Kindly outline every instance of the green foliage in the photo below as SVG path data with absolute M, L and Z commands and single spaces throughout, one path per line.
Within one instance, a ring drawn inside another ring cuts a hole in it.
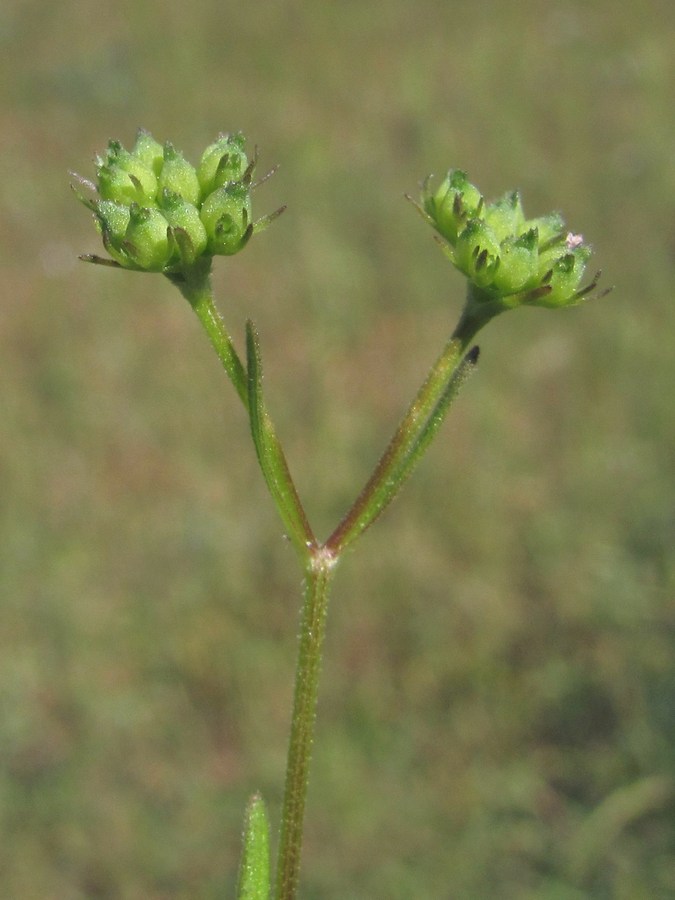
M 540 899 L 671 897 L 675 888 L 672 783 L 675 755 L 672 597 L 675 586 L 672 246 L 673 154 L 672 4 L 501 4 L 277 5 L 231 8 L 203 0 L 192 6 L 121 4 L 89 18 L 78 4 L 10 4 L 3 12 L 3 264 L 0 596 L 0 868 L 7 897 L 219 898 L 235 878 L 241 810 L 252 784 L 259 784 L 276 822 L 295 645 L 297 575 L 250 454 L 245 416 L 174 289 L 122 272 L 73 271 L 75 255 L 99 242 L 64 189 L 65 171 L 113 134 L 128 137 L 137 122 L 176 139 L 192 159 L 220 128 L 242 127 L 282 169 L 266 189 L 272 206 L 289 202 L 285 225 L 235 258 L 215 280 L 229 323 L 255 317 L 265 346 L 266 394 L 303 496 L 313 497 L 312 519 L 330 527 L 376 458 L 427 362 L 440 350 L 463 290 L 399 195 L 421 174 L 457 160 L 491 197 L 505 184 L 518 185 L 532 214 L 560 203 L 574 225 L 594 238 L 614 294 L 576 315 L 516 311 L 484 338 L 480 368 L 392 515 L 363 540 L 381 561 L 373 572 L 359 548 L 336 578 L 311 788 L 304 898 L 446 898 L 451 875 L 459 896 Z

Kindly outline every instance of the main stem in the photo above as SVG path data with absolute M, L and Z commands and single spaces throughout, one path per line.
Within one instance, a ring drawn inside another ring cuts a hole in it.
M 292 722 L 288 753 L 276 878 L 275 900 L 292 900 L 296 897 L 299 879 L 304 816 L 316 715 L 317 699 L 329 592 L 337 557 L 323 548 L 316 549 L 306 570 L 294 696 Z

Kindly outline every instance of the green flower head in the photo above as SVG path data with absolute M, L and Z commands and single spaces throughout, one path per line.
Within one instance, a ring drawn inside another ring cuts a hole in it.
M 443 240 L 441 246 L 448 258 L 469 280 L 471 303 L 484 305 L 483 315 L 491 316 L 506 309 L 524 305 L 558 308 L 576 305 L 597 285 L 598 275 L 585 287 L 580 286 L 592 251 L 581 236 L 567 231 L 562 217 L 557 213 L 526 220 L 519 192 L 511 192 L 487 204 L 478 189 L 469 182 L 464 172 L 455 169 L 448 172 L 438 189 L 433 189 L 430 177 L 424 182 L 418 210 Z
M 284 208 L 253 222 L 251 214 L 252 175 L 257 161 L 247 159 L 243 134 L 222 135 L 204 151 L 198 168 L 193 167 L 171 143 L 160 144 L 149 132 L 140 129 L 132 150 L 128 151 L 118 141 L 110 141 L 105 153 L 95 159 L 96 177 L 93 182 L 75 176 L 94 196 L 85 196 L 76 190 L 78 197 L 92 212 L 110 259 L 84 255 L 84 260 L 140 271 L 161 272 L 172 278 L 179 278 L 200 260 L 210 261 L 214 255 L 232 255 L 244 247 L 252 235 L 264 229 Z

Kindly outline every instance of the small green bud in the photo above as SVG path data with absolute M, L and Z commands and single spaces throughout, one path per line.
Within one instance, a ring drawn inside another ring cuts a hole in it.
M 110 141 L 105 160 L 100 160 L 97 168 L 99 193 L 102 199 L 108 199 L 127 204 L 134 202 L 148 206 L 155 204 L 157 189 L 157 179 L 151 168 L 127 151 L 126 152 L 118 142 Z
M 542 276 L 537 298 L 531 304 L 551 308 L 573 305 L 581 299 L 587 291 L 579 291 L 579 286 L 585 271 L 586 265 L 591 255 L 591 251 L 589 247 L 580 243 L 581 237 L 576 235 L 569 234 L 566 239 L 564 252 L 556 258 L 552 265 Z
M 250 190 L 246 185 L 235 182 L 222 186 L 208 196 L 202 205 L 200 216 L 208 237 L 208 251 L 215 255 L 231 255 L 243 248 L 253 232 L 253 224 L 251 223 Z
M 429 187 L 429 179 L 424 185 L 422 195 L 422 208 L 438 232 L 453 245 L 469 219 L 477 217 L 483 206 L 483 198 L 477 188 L 468 181 L 465 172 L 452 168 L 434 194 Z
M 478 287 L 485 288 L 491 286 L 495 275 L 500 265 L 500 246 L 496 236 L 488 226 L 480 219 L 471 219 L 458 237 L 455 245 L 454 260 L 456 267 L 475 283 Z
M 162 271 L 171 261 L 175 248 L 174 243 L 171 237 L 167 220 L 159 210 L 154 208 L 142 208 L 133 203 L 130 208 L 130 220 L 122 247 L 135 267 L 147 271 Z
M 205 252 L 207 245 L 207 236 L 205 227 L 200 218 L 199 212 L 195 206 L 185 200 L 179 195 L 165 190 L 162 196 L 161 205 L 161 210 L 168 223 L 174 230 L 179 229 L 186 234 L 190 242 L 190 255 L 193 260 L 200 256 Z M 177 241 L 181 247 L 181 239 L 177 237 Z
M 152 170 L 155 176 L 159 176 L 164 160 L 164 148 L 149 132 L 141 128 L 142 129 L 138 129 L 136 141 L 132 150 L 131 155 L 137 158 L 146 166 Z
M 109 200 L 100 200 L 94 206 L 94 215 L 96 224 L 107 250 L 116 262 L 123 266 L 128 265 L 129 259 L 122 249 L 130 219 L 130 212 L 129 207 Z
M 513 191 L 486 206 L 483 215 L 485 221 L 490 227 L 501 242 L 508 237 L 521 234 L 523 230 L 524 217 L 520 195 L 517 191 Z
M 563 218 L 557 211 L 550 214 L 526 221 L 523 228 L 528 229 L 536 228 L 538 233 L 540 252 L 544 250 L 550 241 L 555 241 L 564 237 L 565 225 Z
M 194 167 L 186 161 L 182 154 L 167 141 L 164 148 L 163 163 L 158 180 L 158 188 L 160 197 L 164 190 L 168 190 L 181 196 L 189 203 L 198 204 L 200 195 L 200 187 Z
M 129 207 L 110 200 L 102 200 L 95 204 L 94 215 L 100 231 L 107 231 L 112 239 L 120 242 L 124 239 L 130 219 L 130 214 Z
M 207 147 L 203 154 L 197 170 L 197 174 L 201 190 L 201 196 L 206 197 L 218 188 L 232 181 L 239 181 L 243 176 L 248 166 L 248 161 L 244 151 L 245 137 L 240 133 L 232 135 L 221 135 L 217 140 Z
M 504 297 L 516 294 L 536 283 L 538 272 L 539 257 L 538 250 L 538 237 L 536 229 L 532 229 L 516 239 L 511 235 L 505 238 L 500 245 L 500 263 L 495 273 L 491 289 Z

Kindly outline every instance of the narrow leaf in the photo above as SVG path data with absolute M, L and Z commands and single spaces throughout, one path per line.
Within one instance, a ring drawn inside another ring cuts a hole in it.
M 265 803 L 258 793 L 251 797 L 245 814 L 243 842 L 236 896 L 237 900 L 269 900 L 270 880 L 269 823 Z
M 311 547 L 316 547 L 316 541 L 296 489 L 282 449 L 266 407 L 262 391 L 262 367 L 257 333 L 252 322 L 248 321 L 246 326 L 247 346 L 248 405 L 252 435 L 258 459 L 269 490 L 275 502 L 289 537 L 303 557 L 307 557 Z

